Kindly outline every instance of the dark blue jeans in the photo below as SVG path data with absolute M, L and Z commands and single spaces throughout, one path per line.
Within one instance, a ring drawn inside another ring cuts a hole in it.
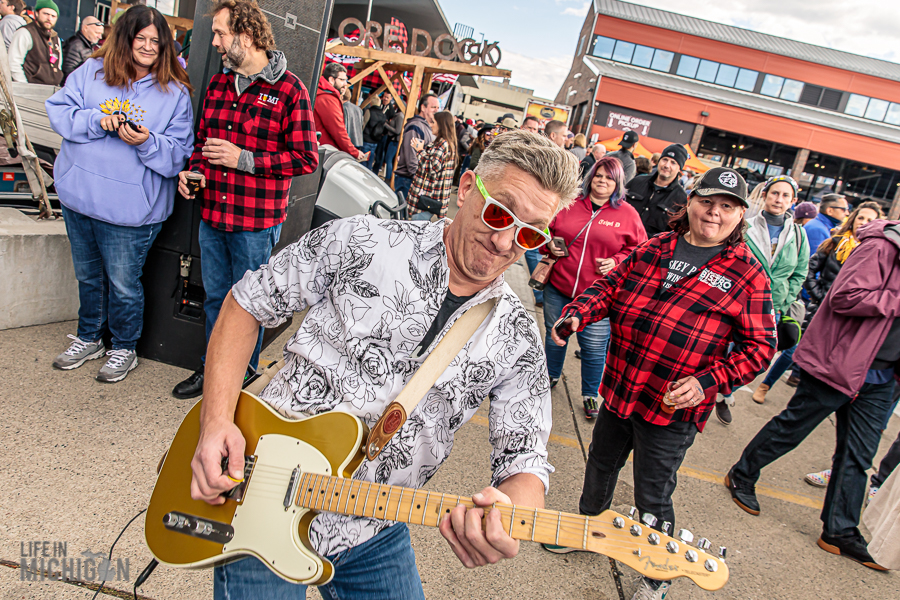
M 767 374 L 762 383 L 766 384 L 771 388 L 793 364 L 792 357 L 797 347 L 796 345 L 780 353 L 779 357 L 771 366 Z
M 408 527 L 404 524 L 397 524 L 384 530 L 373 538 L 356 547 L 327 557 L 335 566 L 335 575 L 330 583 L 317 587 L 324 600 L 424 600 L 424 594 L 411 545 Z M 219 600 L 305 600 L 308 586 L 287 582 L 273 573 L 256 558 L 247 558 L 214 568 L 214 599 Z
M 392 141 L 388 141 L 386 145 L 384 158 L 386 165 L 386 173 L 385 180 L 390 181 L 393 171 L 394 159 L 396 155 L 398 147 L 397 139 Z
M 394 188 L 395 192 L 402 192 L 403 194 L 404 201 L 408 201 L 409 192 L 412 182 L 412 178 L 406 177 L 399 175 L 395 175 L 394 182 Z
M 140 279 L 149 249 L 161 228 L 161 223 L 132 227 L 111 224 L 83 215 L 62 205 L 62 210 L 70 243 L 75 273 L 78 282 L 80 306 L 77 336 L 88 343 L 100 340 L 108 327 L 111 336 L 113 349 L 134 350 L 142 332 L 144 305 L 144 291 Z
M 203 283 L 206 296 L 204 303 L 204 309 L 206 316 L 206 338 L 208 342 L 220 310 L 227 294 L 246 272 L 258 269 L 270 259 L 272 249 L 280 237 L 281 224 L 257 232 L 227 232 L 216 229 L 202 220 L 199 229 L 199 240 L 201 251 L 201 266 Z M 261 328 L 249 367 L 257 369 L 262 342 L 263 328 Z
M 367 160 L 363 164 L 367 168 L 371 170 L 376 162 L 376 151 L 378 144 L 376 143 L 364 143 L 362 149 L 363 153 L 369 152 L 369 156 Z
M 677 472 L 698 431 L 696 424 L 691 422 L 673 422 L 665 426 L 648 423 L 635 413 L 625 420 L 601 405 L 592 435 L 579 509 L 582 514 L 594 516 L 610 508 L 619 473 L 630 453 L 634 450 L 634 502 L 641 514 L 650 513 L 659 519 L 655 529 L 660 529 L 664 521 L 671 522 L 670 536 L 676 529 L 672 497 L 677 485 Z
M 867 490 L 866 470 L 871 466 L 881 435 L 880 426 L 891 403 L 893 381 L 883 384 L 864 384 L 854 400 L 818 379 L 801 370 L 798 388 L 785 409 L 766 424 L 744 450 L 740 459 L 732 468 L 735 479 L 754 484 L 759 479 L 761 469 L 794 449 L 829 415 L 836 413 L 836 446 L 833 458 L 832 470 L 821 515 L 824 533 L 831 536 L 853 535 L 859 522 L 860 513 Z
M 543 257 L 539 249 L 525 251 L 525 258 L 527 266 L 528 266 L 529 274 L 533 272 L 536 267 Z M 536 303 L 544 303 L 543 291 L 533 290 Z
M 576 334 L 581 353 L 581 390 L 582 396 L 596 397 L 602 379 L 610 334 L 610 324 L 607 318 L 586 327 Z M 567 346 L 558 346 L 552 340 L 550 334 L 551 329 L 562 313 L 564 306 L 573 300 L 564 296 L 550 283 L 544 289 L 544 318 L 546 334 L 545 349 L 547 360 L 549 378 L 560 378 L 565 359 Z

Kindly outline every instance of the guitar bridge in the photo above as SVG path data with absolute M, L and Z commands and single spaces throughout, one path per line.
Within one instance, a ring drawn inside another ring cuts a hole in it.
M 247 486 L 252 475 L 257 456 L 251 455 L 244 458 L 244 472 L 242 481 L 230 490 L 222 494 L 225 498 L 234 500 L 240 504 L 243 499 Z M 228 459 L 226 456 L 222 461 L 222 465 L 223 473 L 227 473 Z

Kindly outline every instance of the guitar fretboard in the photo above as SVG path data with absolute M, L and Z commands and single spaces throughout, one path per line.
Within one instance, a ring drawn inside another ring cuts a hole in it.
M 428 526 L 438 526 L 443 518 L 456 506 L 461 505 L 470 508 L 475 506 L 472 498 L 311 473 L 302 475 L 295 504 L 314 510 L 381 519 Z M 497 503 L 484 509 L 486 514 L 493 510 L 499 511 L 504 529 L 512 538 L 586 549 L 589 537 L 617 537 L 628 534 L 594 517 L 589 517 L 536 508 Z

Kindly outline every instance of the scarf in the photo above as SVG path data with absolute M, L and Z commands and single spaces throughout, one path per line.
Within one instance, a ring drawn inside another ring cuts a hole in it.
M 835 254 L 837 259 L 840 264 L 843 264 L 853 249 L 859 245 L 859 241 L 850 230 L 839 236 L 839 240 L 835 249 Z

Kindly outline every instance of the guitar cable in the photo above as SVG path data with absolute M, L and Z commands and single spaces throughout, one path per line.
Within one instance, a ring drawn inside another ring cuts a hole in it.
M 144 583 L 159 563 L 156 559 L 152 559 L 136 581 L 133 591 L 135 600 L 137 600 L 137 587 Z M 128 528 L 141 514 L 146 513 L 146 508 L 140 511 L 133 517 L 132 517 L 121 531 L 112 544 L 109 551 L 108 560 L 112 562 L 112 554 L 116 544 Z M 99 594 L 103 589 L 106 582 L 106 576 L 108 576 L 108 568 L 105 573 L 104 578 L 92 597 L 91 600 L 96 600 Z

